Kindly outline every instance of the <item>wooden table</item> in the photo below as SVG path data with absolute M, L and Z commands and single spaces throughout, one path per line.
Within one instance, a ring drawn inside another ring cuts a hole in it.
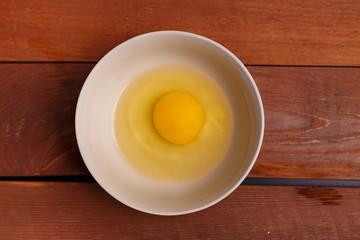
M 0 239 L 360 239 L 360 1 L 260 1 L 209 1 L 168 1 L 144 0 L 134 1 L 22 0 L 0 0 Z M 244 184 L 224 200 L 212 207 L 196 213 L 173 217 L 154 216 L 131 209 L 112 198 L 92 179 L 85 167 L 77 147 L 74 131 L 74 117 L 77 98 L 82 85 L 95 63 L 107 52 L 120 43 L 136 35 L 157 30 L 183 30 L 206 36 L 224 45 L 247 65 L 259 88 L 265 108 L 266 124 L 263 146 L 256 164 Z

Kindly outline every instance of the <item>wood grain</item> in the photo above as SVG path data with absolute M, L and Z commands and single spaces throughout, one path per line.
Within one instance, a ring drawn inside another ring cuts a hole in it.
M 264 140 L 260 155 L 250 175 L 252 177 L 338 179 L 360 179 L 360 89 L 358 85 L 360 78 L 360 68 L 281 67 L 249 67 L 262 95 L 265 111 L 266 126 Z M 0 176 L 65 175 L 84 175 L 88 174 L 77 148 L 74 130 L 74 122 L 76 101 L 82 85 L 94 64 L 0 64 L 0 103 L 1 107 L 0 118 Z
M 80 174 L 87 173 L 79 153 L 76 142 L 74 124 L 76 102 L 82 85 L 93 65 L 69 64 L 0 64 L 0 104 L 1 108 L 0 119 L 0 176 L 49 175 Z
M 249 67 L 251 72 L 257 82 L 264 104 L 266 124 L 263 146 L 258 160 L 250 176 L 265 177 L 331 179 L 360 179 L 360 91 L 359 87 L 360 73 L 360 68 L 322 68 L 306 67 L 302 68 L 294 67 Z
M 173 217 L 165 217 L 146 214 L 132 209 L 122 204 L 103 191 L 96 183 L 62 183 L 40 182 L 0 182 L 0 207 L 1 211 L 0 226 L 0 234 L 3 239 L 153 239 L 356 239 L 360 238 L 360 214 L 359 210 L 360 188 L 287 187 L 271 186 L 241 186 L 227 198 L 214 206 L 196 213 Z
M 160 30 L 179 30 L 193 32 L 213 39 L 224 45 L 236 54 L 245 64 L 276 65 L 305 65 L 360 66 L 360 1 L 323 0 L 317 1 L 252 1 L 202 0 L 204 1 L 141 0 L 131 1 L 97 0 L 86 3 L 76 0 L 57 1 L 45 0 L 28 0 L 22 1 L 8 0 L 0 2 L 0 61 L 97 61 L 107 52 L 120 43 L 139 34 Z

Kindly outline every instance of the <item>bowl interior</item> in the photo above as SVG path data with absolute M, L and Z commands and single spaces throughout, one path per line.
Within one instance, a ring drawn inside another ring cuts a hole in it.
M 97 64 L 88 77 L 81 92 L 78 102 L 76 114 L 76 134 L 81 154 L 87 167 L 96 180 L 107 192 L 120 201 L 129 206 L 145 212 L 164 215 L 174 215 L 188 213 L 205 208 L 219 201 L 235 189 L 247 175 L 255 161 L 262 141 L 264 122 L 261 100 L 256 87 L 250 75 L 243 65 L 227 50 L 215 42 L 200 36 L 182 32 L 164 31 L 145 34 L 137 37 L 123 43 L 111 51 Z M 194 68 L 208 75 L 222 88 L 229 100 L 233 111 L 234 125 L 233 138 L 229 149 L 225 157 L 215 169 L 205 176 L 193 181 L 173 184 L 158 182 L 144 177 L 136 172 L 127 162 L 117 145 L 114 134 L 114 113 L 117 102 L 122 92 L 134 77 L 147 70 L 162 65 L 182 65 Z

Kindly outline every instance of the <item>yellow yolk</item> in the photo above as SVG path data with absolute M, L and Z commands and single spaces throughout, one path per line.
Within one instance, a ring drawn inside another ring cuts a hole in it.
M 175 144 L 185 144 L 193 141 L 197 138 L 203 127 L 205 122 L 205 115 L 202 104 L 191 94 L 184 92 L 171 92 L 162 97 L 156 104 L 153 114 L 153 119 L 154 125 L 159 135 L 168 141 Z

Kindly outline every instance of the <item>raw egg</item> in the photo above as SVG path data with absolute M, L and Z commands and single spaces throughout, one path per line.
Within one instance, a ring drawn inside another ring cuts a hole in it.
M 174 65 L 169 65 L 149 69 L 133 79 L 120 95 L 115 111 L 114 125 L 115 135 L 119 150 L 137 172 L 142 175 L 157 181 L 176 182 L 188 181 L 202 177 L 213 170 L 221 161 L 225 155 L 232 139 L 233 119 L 231 107 L 223 90 L 217 85 L 215 81 L 204 73 L 189 67 Z

